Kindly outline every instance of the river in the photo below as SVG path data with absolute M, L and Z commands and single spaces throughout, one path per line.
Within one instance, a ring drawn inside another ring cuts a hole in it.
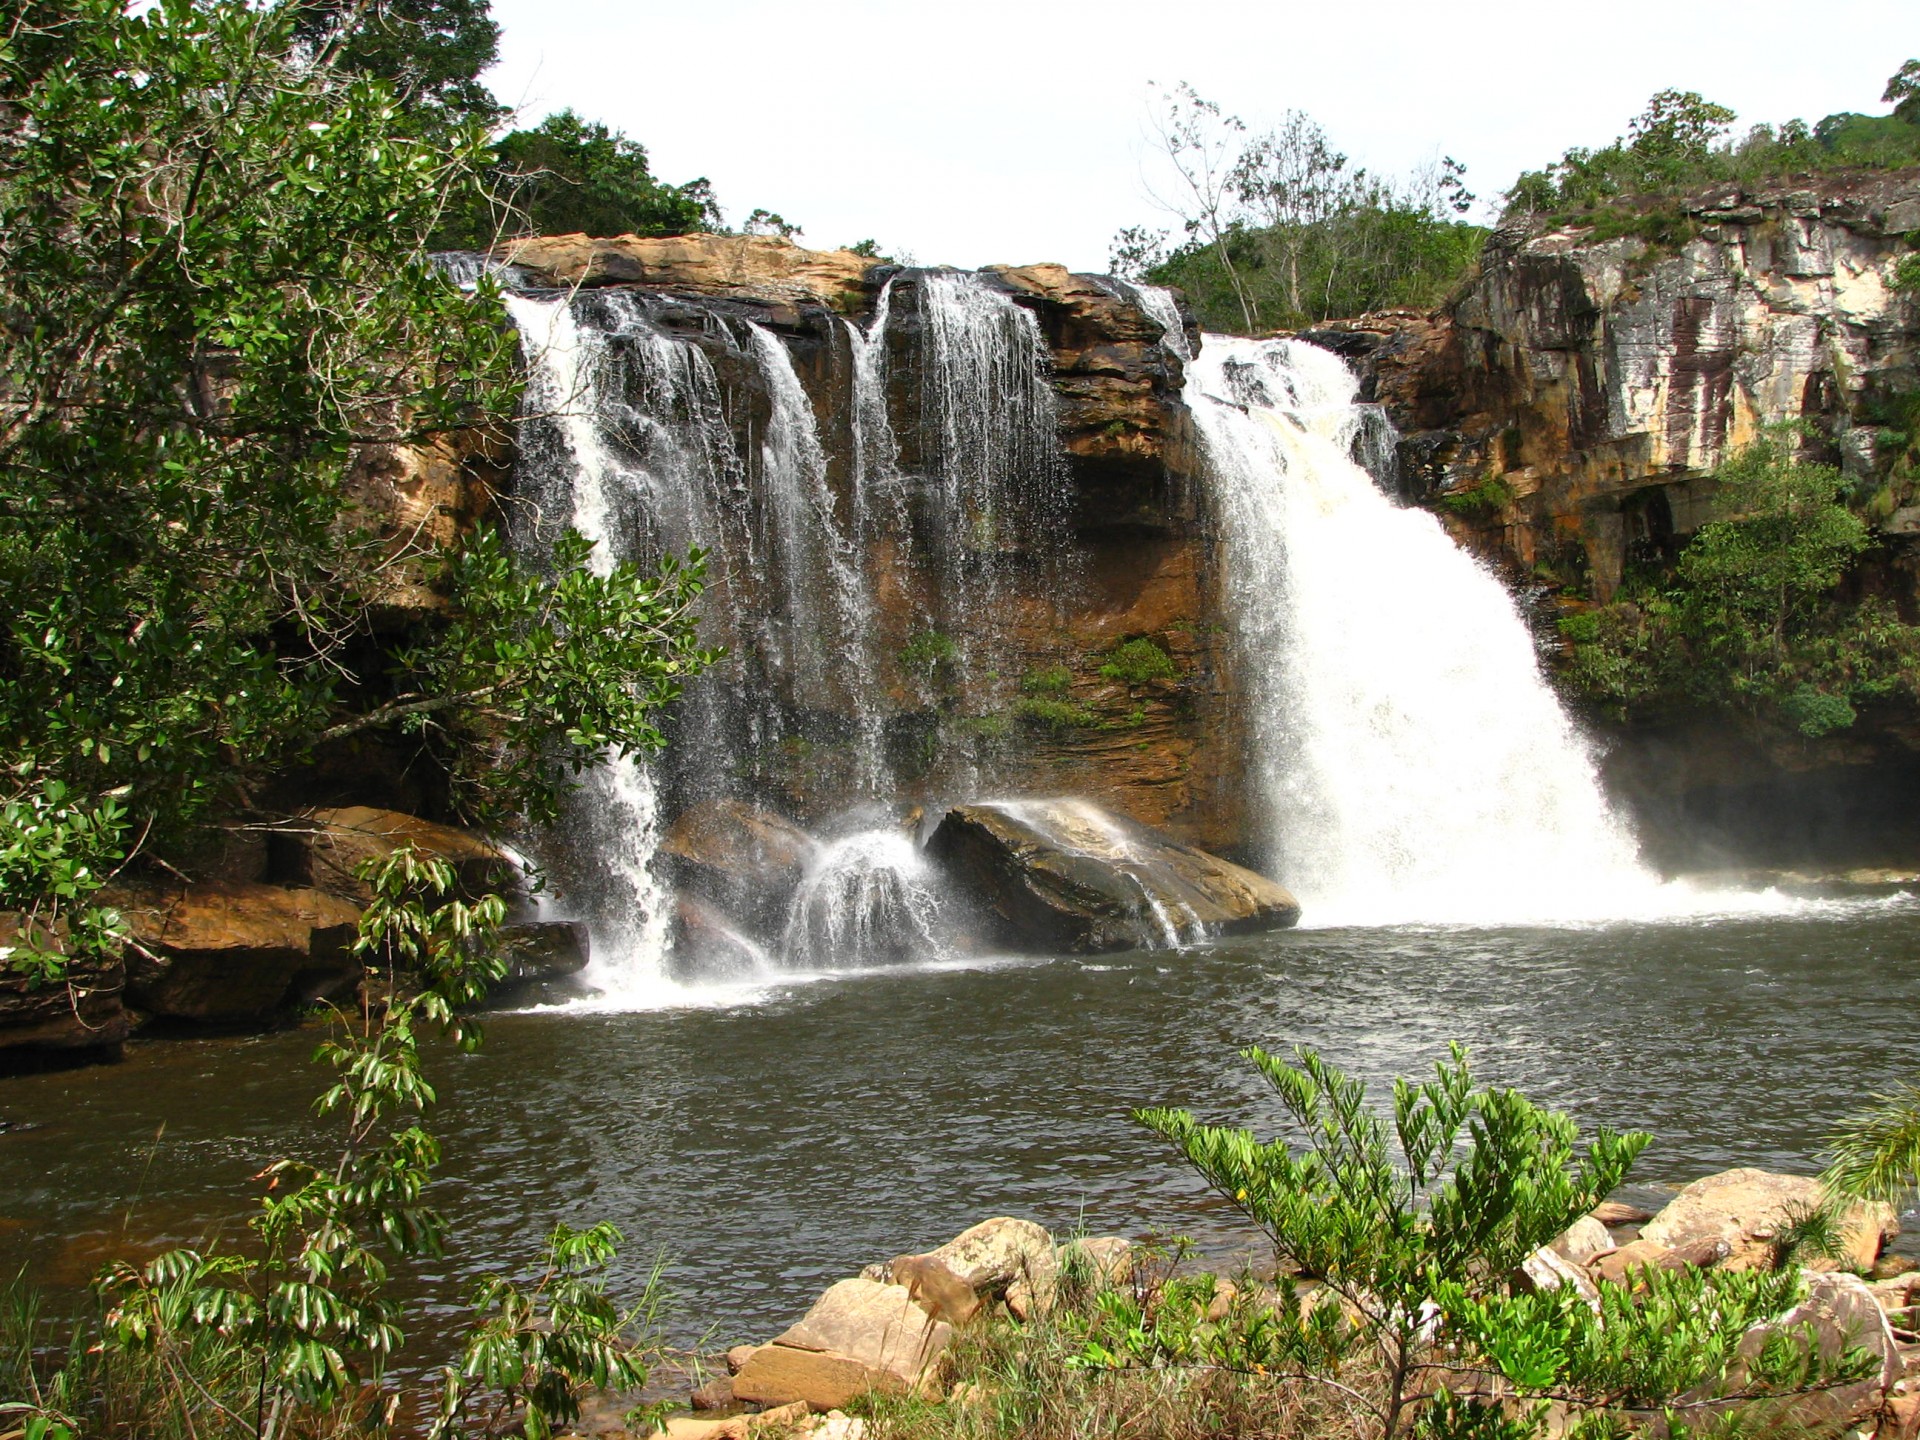
M 432 1053 L 446 1157 L 435 1191 L 456 1222 L 449 1258 L 414 1275 L 444 1323 L 472 1275 L 526 1267 L 552 1221 L 614 1220 L 628 1236 L 613 1288 L 631 1300 L 657 1254 L 669 1257 L 670 1323 L 679 1339 L 760 1340 L 797 1316 L 824 1285 L 874 1261 L 933 1245 L 990 1214 L 1031 1215 L 1056 1230 L 1180 1234 L 1227 1253 L 1251 1239 L 1127 1114 L 1132 1105 L 1183 1103 L 1214 1120 L 1268 1124 L 1276 1112 L 1236 1048 L 1310 1044 L 1374 1083 L 1427 1070 L 1453 1039 L 1470 1046 L 1480 1073 L 1597 1125 L 1649 1128 L 1657 1137 L 1632 1179 L 1657 1188 L 1737 1164 L 1807 1172 L 1832 1122 L 1910 1072 L 1920 992 L 1920 899 L 1891 892 L 1721 919 L 1553 928 L 1304 929 L 1183 950 L 798 977 L 752 989 L 688 991 L 686 1005 L 625 1013 L 511 1013 L 492 1016 L 479 1054 Z M 238 1228 L 265 1162 L 317 1146 L 312 1030 L 239 1038 L 135 1041 L 121 1064 L 0 1080 L 0 1265 L 63 1288 L 79 1286 L 109 1254 Z

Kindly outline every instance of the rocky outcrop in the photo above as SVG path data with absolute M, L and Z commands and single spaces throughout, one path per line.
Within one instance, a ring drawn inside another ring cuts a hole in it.
M 118 954 L 96 959 L 67 958 L 63 978 L 49 981 L 10 963 L 27 946 L 65 956 L 65 925 L 49 930 L 11 912 L 0 912 L 0 1056 L 10 1051 L 25 1057 L 33 1052 L 116 1050 L 129 1033 L 130 1022 L 121 1000 L 126 980 L 124 964 Z
M 318 889 L 284 889 L 264 884 L 229 882 L 133 892 L 114 897 L 128 926 L 127 1002 L 153 1017 L 214 1025 L 254 1024 L 312 1001 L 351 992 L 363 969 L 351 951 L 360 912 L 352 905 Z
M 1725 1243 L 1724 1269 L 1773 1268 L 1776 1245 L 1790 1225 L 1829 1202 L 1829 1195 L 1819 1180 L 1746 1168 L 1722 1172 L 1690 1183 L 1640 1231 L 1644 1242 L 1677 1250 L 1702 1243 Z M 1833 1269 L 1845 1264 L 1862 1270 L 1872 1266 L 1890 1238 L 1900 1232 L 1894 1207 L 1881 1202 L 1847 1202 L 1839 1217 L 1845 1255 L 1810 1258 L 1804 1262 L 1816 1269 Z
M 362 863 L 387 857 L 408 844 L 426 856 L 452 864 L 461 888 L 470 895 L 489 891 L 510 878 L 510 868 L 499 850 L 470 832 L 396 811 L 367 806 L 315 809 L 292 828 L 274 837 L 278 842 L 290 842 L 287 857 L 276 865 L 289 883 L 312 887 L 361 907 L 373 900 L 372 886 L 356 873 Z
M 1875 483 L 1884 461 L 1872 412 L 1876 402 L 1920 387 L 1920 300 L 1897 293 L 1889 282 L 1920 220 L 1920 171 L 1900 171 L 1745 189 L 1729 185 L 1701 191 L 1635 217 L 1637 233 L 1604 240 L 1589 229 L 1497 231 L 1471 284 L 1441 313 L 1393 312 L 1308 332 L 1361 366 L 1367 389 L 1400 428 L 1399 481 L 1410 499 L 1436 504 L 1459 534 L 1523 574 L 1612 595 L 1629 563 L 1668 554 L 1711 513 L 1710 471 L 1772 421 L 1810 419 L 1831 438 L 1830 457 L 1863 483 Z
M 802 1319 L 769 1344 L 757 1349 L 733 1378 L 733 1394 L 743 1401 L 775 1405 L 803 1401 L 815 1410 L 833 1410 L 870 1391 L 908 1393 L 931 1386 L 940 1356 L 952 1339 L 952 1327 L 921 1309 L 904 1286 L 854 1277 L 831 1286 Z
M 515 241 L 498 251 L 499 259 L 528 271 L 534 282 L 563 287 L 632 283 L 698 295 L 753 298 L 792 305 L 811 301 L 848 313 L 863 307 L 878 287 L 867 280 L 877 261 L 850 251 L 811 251 L 771 236 L 698 234 L 670 237 L 595 237 L 575 234 Z
M 502 991 L 566 980 L 583 972 L 589 964 L 591 954 L 589 930 L 584 923 L 570 920 L 521 921 L 500 928 L 497 950 L 508 967 L 497 988 Z
M 820 847 L 806 831 L 773 812 L 739 799 L 729 797 L 699 802 L 679 815 L 662 841 L 657 857 L 663 873 L 682 891 L 697 896 L 762 933 L 777 933 L 793 895 Z M 693 917 L 690 923 L 697 929 L 701 917 Z
M 1285 889 L 1263 876 L 1109 814 L 1083 801 L 994 802 L 956 807 L 948 812 L 926 846 L 957 892 L 971 901 L 999 942 L 1022 949 L 1088 951 L 1160 946 L 1204 934 L 1234 933 L 1284 927 L 1297 922 L 1300 906 Z

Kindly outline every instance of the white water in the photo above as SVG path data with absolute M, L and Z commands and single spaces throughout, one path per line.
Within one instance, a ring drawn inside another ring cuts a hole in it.
M 1300 341 L 1250 341 L 1210 335 L 1189 367 L 1186 396 L 1199 422 L 1224 527 L 1230 615 L 1242 655 L 1256 778 L 1264 804 L 1271 871 L 1301 897 L 1306 924 L 1561 923 L 1747 908 L 1746 903 L 1663 883 L 1640 862 L 1631 832 L 1603 795 L 1594 757 L 1542 675 L 1531 633 L 1500 580 L 1454 544 L 1431 514 L 1395 505 L 1351 456 L 1362 419 L 1353 376 L 1336 356 Z
M 909 833 L 895 827 L 860 831 L 824 845 L 793 896 L 781 945 L 781 961 L 791 969 L 814 970 L 938 960 L 947 954 L 939 932 L 942 906 L 929 864 Z

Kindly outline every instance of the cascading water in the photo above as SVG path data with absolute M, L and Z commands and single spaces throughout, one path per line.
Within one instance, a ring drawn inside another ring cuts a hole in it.
M 1531 633 L 1500 581 L 1455 545 L 1430 513 L 1396 506 L 1352 456 L 1361 418 L 1353 376 L 1336 356 L 1300 341 L 1252 341 L 1210 336 L 1188 370 L 1187 397 L 1201 428 L 1225 535 L 1230 608 L 1244 667 L 1255 764 L 1267 811 L 1272 867 L 1301 897 L 1309 923 L 1566 921 L 1664 909 L 1657 878 L 1639 863 L 1633 838 L 1604 797 L 1593 757 L 1541 674 Z
M 818 969 L 889 964 L 938 958 L 945 952 L 939 928 L 942 905 L 927 861 L 909 833 L 897 827 L 856 832 L 824 846 L 793 896 L 781 945 L 782 962 L 792 968 Z
M 622 559 L 646 565 L 695 545 L 709 553 L 703 639 L 727 647 L 727 660 L 690 686 L 672 721 L 673 743 L 660 760 L 615 756 L 587 776 L 541 856 L 560 896 L 592 927 L 595 960 L 587 978 L 610 1006 L 671 999 L 674 979 L 735 978 L 779 964 L 816 969 L 940 953 L 930 928 L 939 908 L 910 844 L 900 837 L 854 836 L 829 846 L 795 899 L 786 935 L 759 936 L 780 958 L 724 941 L 722 919 L 681 908 L 655 874 L 663 819 L 711 799 L 800 785 L 807 803 L 828 814 L 895 797 L 896 719 L 913 741 L 961 696 L 982 710 L 1005 698 L 995 600 L 1009 568 L 1052 555 L 1066 491 L 1045 345 L 1033 316 L 977 274 L 910 272 L 907 286 L 886 282 L 867 328 L 836 321 L 791 336 L 727 306 L 621 288 L 507 294 L 507 308 L 521 332 L 529 377 L 511 524 L 518 548 L 538 565 L 567 526 L 597 542 L 591 562 L 603 572 Z M 851 392 L 851 414 L 828 442 L 808 393 L 813 380 Z M 906 655 L 916 634 L 937 665 L 919 672 L 882 651 L 882 635 Z M 897 293 L 908 295 L 913 325 L 892 333 Z M 895 635 L 882 624 L 876 596 L 887 587 Z M 685 955 L 669 956 L 674 934 L 698 930 Z M 815 369 L 803 383 L 795 346 Z

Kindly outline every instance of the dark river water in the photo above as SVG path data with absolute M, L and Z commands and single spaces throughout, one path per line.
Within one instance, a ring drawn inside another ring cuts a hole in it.
M 1595 1124 L 1646 1128 L 1656 1135 L 1633 1180 L 1658 1187 L 1738 1164 L 1807 1172 L 1832 1122 L 1920 1066 L 1920 903 L 1900 894 L 1768 918 L 1578 929 L 1302 930 L 1188 951 L 847 975 L 773 986 L 708 1006 L 622 1014 L 497 1014 L 479 1055 L 433 1054 L 446 1156 L 437 1193 L 456 1221 L 451 1257 L 417 1282 L 442 1306 L 480 1272 L 524 1269 L 552 1221 L 614 1220 L 628 1235 L 614 1289 L 632 1298 L 656 1256 L 668 1256 L 673 1329 L 685 1340 L 710 1329 L 721 1343 L 767 1338 L 827 1284 L 869 1262 L 935 1244 L 991 1214 L 1029 1215 L 1056 1229 L 1186 1234 L 1223 1248 L 1247 1238 L 1127 1115 L 1137 1104 L 1182 1103 L 1210 1118 L 1266 1125 L 1275 1111 L 1235 1049 L 1310 1044 L 1373 1082 L 1427 1070 L 1452 1039 L 1471 1046 L 1478 1071 Z M 311 1031 L 250 1038 L 136 1042 L 122 1064 L 0 1081 L 0 1266 L 73 1287 L 122 1247 L 236 1231 L 255 1191 L 248 1178 L 283 1152 L 320 1153 L 309 1106 L 321 1083 Z

